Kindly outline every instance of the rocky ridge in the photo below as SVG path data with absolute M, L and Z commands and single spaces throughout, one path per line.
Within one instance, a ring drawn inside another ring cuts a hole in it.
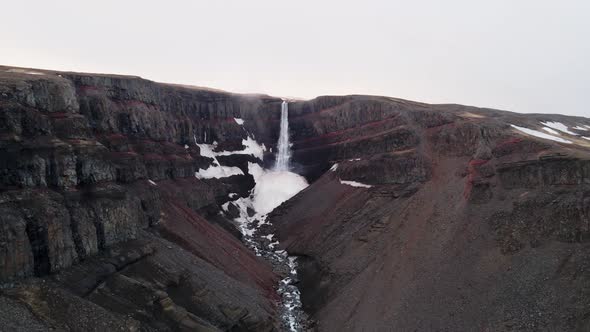
M 238 95 L 224 92 L 156 83 L 136 77 L 58 72 L 0 67 L 0 281 L 5 289 L 1 295 L 4 304 L 11 306 L 14 300 L 30 309 L 41 327 L 69 330 L 103 330 L 112 324 L 134 330 L 274 330 L 278 329 L 275 288 L 279 278 L 267 263 L 257 257 L 242 244 L 237 226 L 219 213 L 219 205 L 228 200 L 228 193 L 247 196 L 254 180 L 247 173 L 219 179 L 197 179 L 194 172 L 212 166 L 212 160 L 201 155 L 198 145 L 217 141 L 221 150 L 239 150 L 249 134 L 269 147 L 276 138 L 272 123 L 279 120 L 281 99 L 259 95 Z M 223 164 L 246 168 L 248 162 L 263 162 L 249 155 L 224 156 Z M 64 308 L 54 295 L 76 305 Z M 106 318 L 104 324 L 95 324 L 98 312 Z M 245 120 L 241 126 L 235 118 Z
M 289 255 L 296 255 L 302 304 L 320 331 L 349 330 L 588 330 L 588 279 L 584 273 L 590 260 L 587 248 L 590 214 L 590 119 L 557 115 L 522 114 L 457 105 L 431 105 L 383 96 L 323 96 L 312 100 L 289 102 L 289 116 L 295 171 L 306 176 L 311 185 L 271 213 L 267 233 L 276 234 Z M 281 329 L 277 283 L 283 276 L 244 245 L 240 231 L 232 221 L 230 201 L 248 197 L 254 183 L 247 164 L 268 164 L 273 160 L 270 150 L 278 136 L 281 99 L 262 95 L 241 95 L 215 90 L 157 83 L 136 77 L 0 67 L 0 326 L 19 331 L 75 330 L 98 331 L 121 329 L 133 331 L 273 331 Z M 269 148 L 261 159 L 248 154 L 217 155 L 215 160 L 200 149 L 206 145 L 220 151 L 238 151 L 248 137 Z M 197 178 L 194 173 L 217 164 L 239 168 L 242 174 L 218 178 Z
M 298 256 L 303 306 L 317 323 L 319 331 L 398 330 L 440 331 L 477 330 L 509 331 L 522 330 L 585 330 L 589 328 L 587 291 L 590 281 L 584 274 L 589 259 L 588 246 L 590 215 L 590 121 L 586 118 L 539 114 L 528 115 L 456 105 L 431 105 L 384 97 L 362 96 L 321 97 L 291 105 L 295 161 L 300 163 L 300 168 L 314 183 L 270 215 L 282 245 L 290 254 Z

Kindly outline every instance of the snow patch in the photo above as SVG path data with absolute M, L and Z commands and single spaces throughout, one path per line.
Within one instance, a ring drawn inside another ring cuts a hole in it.
M 239 195 L 236 193 L 229 193 L 228 196 L 230 198 L 234 198 L 235 197 Z
M 249 137 L 246 138 L 248 139 L 243 140 L 242 143 L 245 148 L 243 151 L 240 151 L 240 154 L 250 154 L 257 158 L 263 161 L 264 155 L 265 150 L 266 152 L 266 148 L 263 143 L 262 145 L 258 144 L 258 142 L 253 139 Z
M 217 145 L 217 142 L 213 142 L 213 144 L 200 144 L 196 143 L 197 145 L 200 149 L 200 155 L 202 156 L 216 159 L 217 153 L 213 151 Z
M 568 130 L 568 127 L 563 124 L 559 122 L 541 122 L 543 125 L 560 131 L 567 134 L 574 135 L 579 135 Z
M 590 137 L 582 137 L 583 139 L 590 140 Z
M 334 164 L 330 169 L 330 171 L 334 172 L 335 171 L 338 169 L 338 163 Z
M 560 133 L 555 130 L 552 129 L 547 127 L 543 127 L 542 129 L 552 134 L 556 135 L 560 135 Z
M 356 158 L 352 159 L 347 160 L 349 161 L 359 161 L 362 159 L 360 158 Z
M 563 143 L 569 144 L 573 143 L 571 141 L 563 139 L 559 137 L 554 136 L 538 131 L 514 125 L 511 124 L 510 126 L 528 135 L 529 135 L 541 138 Z
M 216 157 L 218 154 L 213 149 L 217 146 L 217 142 L 213 142 L 213 145 L 205 144 L 200 144 L 196 143 L 196 136 L 195 138 L 195 142 L 199 147 L 201 156 L 208 157 L 213 159 L 213 164 L 206 169 L 199 169 L 199 171 L 195 172 L 195 176 L 199 179 L 221 178 L 228 177 L 234 175 L 243 175 L 243 172 L 237 167 L 222 166 L 219 162 Z
M 40 72 L 32 71 L 22 69 L 12 68 L 14 69 L 10 69 L 6 70 L 6 72 L 17 73 L 21 73 L 33 75 L 45 75 L 45 74 Z
M 572 128 L 574 129 L 583 131 L 587 131 L 590 130 L 590 126 L 583 126 L 579 125 L 575 127 Z
M 201 155 L 207 157 L 214 158 L 214 160 L 216 156 L 224 156 L 242 154 L 252 155 L 258 159 L 263 160 L 264 152 L 267 150 L 264 144 L 260 145 L 257 141 L 252 138 L 248 136 L 247 138 L 242 140 L 243 150 L 231 151 L 222 151 L 218 152 L 214 151 L 217 146 L 217 142 L 213 142 L 212 144 L 197 144 L 201 151 Z
M 213 165 L 206 169 L 201 169 L 197 172 L 195 172 L 195 176 L 199 179 L 223 178 L 235 175 L 244 175 L 241 169 L 237 167 L 233 167 L 216 165 Z
M 219 162 L 216 157 L 219 155 L 228 155 L 234 153 L 220 152 L 215 152 L 214 149 L 217 145 L 217 142 L 213 142 L 213 144 L 201 144 L 195 143 L 199 146 L 201 156 L 208 157 L 213 159 L 213 165 L 212 165 L 206 169 L 199 169 L 199 171 L 195 172 L 195 177 L 200 179 L 221 178 L 227 177 L 235 175 L 242 175 L 244 174 L 240 168 L 236 167 L 222 166 Z M 249 155 L 251 152 L 247 146 L 242 152 L 247 151 Z M 196 142 L 196 136 L 194 141 Z M 247 140 L 243 140 L 243 143 Z M 256 145 L 258 144 L 254 141 Z
M 185 149 L 189 149 L 189 147 L 186 143 L 184 146 Z
M 148 181 L 151 185 L 156 186 L 158 185 L 153 181 L 150 179 L 148 179 Z
M 244 120 L 240 118 L 234 118 L 235 122 L 239 125 L 243 125 L 244 124 Z
M 373 186 L 365 184 L 354 181 L 350 181 L 340 180 L 340 183 L 346 185 L 348 185 L 354 187 L 370 188 Z

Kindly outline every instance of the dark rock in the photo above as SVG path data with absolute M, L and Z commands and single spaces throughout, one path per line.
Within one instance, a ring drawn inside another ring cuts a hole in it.
M 9 289 L 9 296 L 30 309 L 41 325 L 63 330 L 209 330 L 276 330 L 277 323 L 274 310 L 276 278 L 271 269 L 239 242 L 239 233 L 234 224 L 219 214 L 219 205 L 227 201 L 230 191 L 245 197 L 254 184 L 252 176 L 236 176 L 225 179 L 198 180 L 194 172 L 211 165 L 212 159 L 201 156 L 197 143 L 219 142 L 221 147 L 238 147 L 250 132 L 261 143 L 272 145 L 279 127 L 267 123 L 278 121 L 281 99 L 260 95 L 237 95 L 224 92 L 155 83 L 135 77 L 62 73 L 43 71 L 44 75 L 29 75 L 0 66 L 0 266 L 0 282 Z M 52 274 L 58 284 L 12 286 L 11 282 L 34 276 L 46 278 Z M 196 282 L 212 294 L 197 302 L 188 291 Z M 247 162 L 260 162 L 246 156 L 223 160 L 247 170 Z M 230 305 L 237 307 L 244 317 L 226 317 L 220 308 Z M 157 242 L 157 250 L 145 251 L 138 241 Z M 190 281 L 178 284 L 183 269 L 189 269 Z M 146 230 L 161 234 L 181 245 L 166 242 Z M 59 306 L 59 302 L 76 304 L 77 308 Z M 156 302 L 152 299 L 162 292 L 169 293 Z M 236 124 L 234 117 L 246 120 L 243 126 Z
M 528 136 L 509 127 L 513 124 L 539 130 L 541 121 L 559 121 L 569 126 L 590 125 L 589 119 L 550 115 L 528 115 L 457 105 L 432 105 L 382 96 L 323 96 L 312 100 L 290 102 L 290 125 L 293 142 L 293 168 L 313 183 L 270 214 L 271 225 L 261 225 L 260 234 L 276 233 L 290 254 L 299 256 L 299 281 L 304 306 L 320 331 L 387 330 L 587 330 L 590 280 L 584 272 L 589 268 L 590 172 L 589 143 L 578 136 L 567 136 L 574 143 L 567 145 Z M 274 159 L 268 153 L 262 161 L 247 155 L 219 156 L 220 164 L 239 167 L 246 174 L 217 179 L 197 179 L 194 172 L 212 166 L 214 159 L 202 156 L 198 144 L 217 142 L 218 151 L 241 151 L 243 138 L 251 137 L 271 148 L 278 138 L 281 99 L 262 95 L 241 95 L 212 90 L 151 82 L 138 77 L 41 71 L 42 75 L 31 75 L 0 66 L 0 312 L 0 323 L 9 329 L 99 331 L 124 329 L 132 331 L 277 331 L 280 327 L 276 288 L 279 278 L 271 266 L 243 245 L 237 226 L 220 212 L 222 205 L 238 197 L 247 197 L 255 184 L 247 163 L 270 165 Z M 340 179 L 372 185 L 368 188 L 341 184 Z M 230 217 L 237 214 L 231 202 L 228 207 Z M 285 263 L 276 273 L 287 275 Z M 243 125 L 236 124 L 234 117 L 246 120 Z
M 294 161 L 313 184 L 270 214 L 269 220 L 274 224 L 282 247 L 299 258 L 299 282 L 303 304 L 320 331 L 392 330 L 406 331 L 451 330 L 575 330 L 586 328 L 585 314 L 590 304 L 586 297 L 590 279 L 582 275 L 590 258 L 587 252 L 590 186 L 588 179 L 589 144 L 578 137 L 567 136 L 574 144 L 561 144 L 528 136 L 512 129 L 509 123 L 540 130 L 540 121 L 559 121 L 569 126 L 590 125 L 590 120 L 556 115 L 527 115 L 456 105 L 430 105 L 379 97 L 348 96 L 322 98 L 290 104 L 294 143 Z M 342 184 L 338 180 L 350 180 L 373 185 L 369 188 L 357 188 Z

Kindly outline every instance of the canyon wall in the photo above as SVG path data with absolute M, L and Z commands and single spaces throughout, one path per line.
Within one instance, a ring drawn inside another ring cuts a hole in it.
M 315 183 L 273 212 L 270 219 L 277 229 L 282 246 L 291 254 L 299 256 L 302 302 L 321 331 L 391 330 L 396 331 L 444 331 L 587 330 L 590 326 L 588 318 L 590 280 L 584 272 L 590 261 L 590 140 L 590 119 L 553 115 L 528 115 L 456 105 L 431 105 L 384 97 L 363 96 L 327 97 L 291 104 L 294 162 Z M 551 134 L 569 144 L 534 137 L 515 129 L 511 124 Z M 542 122 L 557 122 L 566 127 L 570 134 L 546 127 Z
M 293 144 L 292 169 L 308 178 L 310 186 L 272 212 L 269 218 L 283 248 L 298 258 L 301 298 L 318 331 L 395 330 L 496 330 L 589 330 L 590 282 L 585 271 L 590 261 L 590 120 L 586 118 L 535 114 L 528 115 L 457 105 L 433 105 L 386 97 L 350 95 L 289 102 L 289 125 Z M 74 330 L 187 331 L 280 331 L 276 286 L 281 277 L 242 243 L 238 226 L 219 210 L 226 201 L 248 196 L 255 182 L 248 172 L 248 162 L 270 165 L 279 127 L 281 99 L 262 95 L 239 95 L 211 89 L 157 83 L 136 77 L 0 67 L 0 326 L 18 331 Z M 239 151 L 248 137 L 268 147 L 261 159 L 247 153 L 210 156 L 209 147 L 219 151 Z M 218 178 L 195 177 L 195 173 L 218 164 L 241 169 L 235 175 Z M 554 135 L 559 142 L 529 135 L 518 127 Z
M 109 326 L 95 325 L 95 315 L 104 315 L 106 323 L 137 329 L 272 330 L 277 328 L 275 284 L 278 280 L 268 265 L 243 246 L 236 225 L 218 213 L 220 204 L 228 200 L 228 193 L 246 196 L 254 181 L 246 171 L 248 162 L 263 162 L 249 155 L 224 156 L 223 164 L 242 168 L 245 174 L 218 179 L 197 179 L 194 172 L 212 166 L 213 159 L 201 156 L 198 144 L 217 142 L 220 150 L 241 150 L 243 140 L 250 136 L 271 147 L 277 136 L 281 100 L 263 95 L 240 95 L 206 89 L 156 83 L 136 77 L 32 70 L 0 67 L 0 270 L 0 281 L 7 289 L 2 295 L 1 307 L 27 306 L 45 327 L 80 330 L 103 330 Z M 56 295 L 76 304 L 63 308 Z M 70 320 L 71 310 L 78 310 L 80 323 Z M 235 118 L 244 120 L 243 126 Z

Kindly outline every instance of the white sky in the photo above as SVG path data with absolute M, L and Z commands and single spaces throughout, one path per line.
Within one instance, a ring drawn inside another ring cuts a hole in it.
M 547 1 L 543 0 L 428 0 L 406 1 L 390 0 L 336 1 L 286 0 L 134 1 L 127 0 L 75 1 L 52 1 L 8 0 L 1 3 L 0 30 L 0 64 L 39 68 L 138 75 L 152 80 L 213 87 L 236 92 L 260 92 L 278 96 L 311 97 L 327 94 L 377 94 L 435 103 L 451 102 L 524 112 L 576 114 L 590 117 L 590 28 L 590 0 Z

